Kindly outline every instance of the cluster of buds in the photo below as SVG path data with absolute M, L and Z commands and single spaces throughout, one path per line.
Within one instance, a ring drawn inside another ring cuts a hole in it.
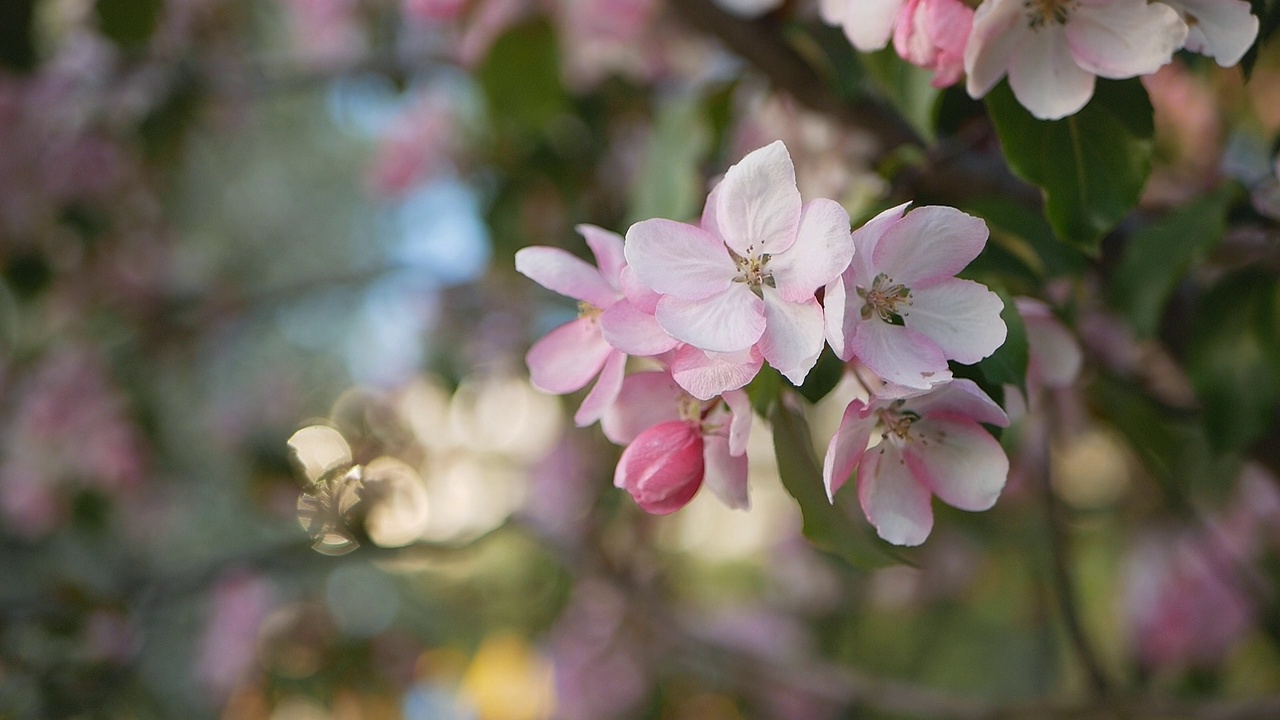
M 1006 339 L 1002 300 L 983 285 L 954 277 L 984 248 L 988 233 L 983 221 L 948 207 L 890 208 L 853 232 L 847 211 L 830 199 L 801 200 L 790 155 L 780 141 L 744 156 L 711 192 L 698 225 L 653 218 L 633 224 L 624 237 L 591 225 L 579 228 L 598 261 L 595 267 L 556 247 L 530 247 L 516 253 L 516 269 L 545 287 L 579 301 L 579 316 L 538 341 L 526 356 L 534 386 L 551 393 L 572 393 L 596 381 L 574 417 L 580 427 L 599 421 L 608 439 L 625 446 L 614 479 L 648 513 L 667 514 L 686 505 L 704 483 L 730 508 L 748 508 L 746 445 L 752 416 L 744 388 L 768 363 L 795 385 L 802 384 L 827 344 L 842 361 L 855 362 L 880 377 L 870 397 L 852 401 L 827 451 L 824 479 L 830 497 L 856 474 L 862 508 L 885 540 L 906 546 L 922 543 L 932 527 L 931 496 L 968 511 L 989 509 L 1005 483 L 1009 463 L 998 442 L 981 425 L 1007 425 L 1006 413 L 971 381 L 953 378 L 948 361 L 972 364 L 992 354 Z M 647 358 L 652 369 L 626 374 L 628 357 Z

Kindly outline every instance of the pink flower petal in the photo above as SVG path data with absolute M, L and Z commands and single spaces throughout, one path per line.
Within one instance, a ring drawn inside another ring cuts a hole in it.
M 604 338 L 610 345 L 628 355 L 639 356 L 653 356 L 669 351 L 677 345 L 678 341 L 668 335 L 657 322 L 656 317 L 652 314 L 644 312 L 629 301 L 623 300 L 616 303 L 603 313 L 599 318 L 600 328 Z
M 730 285 L 736 275 L 736 268 L 723 243 L 702 229 L 686 224 L 663 219 L 652 219 L 637 223 L 628 230 L 625 246 L 625 255 L 630 267 L 641 281 L 655 292 L 688 300 L 704 299 L 724 292 Z
M 825 286 L 823 305 L 825 338 L 838 358 L 847 362 L 852 358 L 853 353 L 851 341 L 855 331 L 858 310 L 847 307 L 846 275 Z
M 561 249 L 539 246 L 522 248 L 515 255 L 515 266 L 518 271 L 541 285 L 562 295 L 587 302 L 599 308 L 608 308 L 619 296 L 619 291 L 609 285 L 598 270 L 584 261 Z
M 801 216 L 801 197 L 796 185 L 794 167 L 784 144 L 779 140 L 750 153 L 728 170 L 716 191 L 718 196 L 716 214 L 717 225 L 726 245 L 742 257 L 783 253 L 794 243 Z
M 946 503 L 963 510 L 984 511 L 994 505 L 1007 480 L 1009 465 L 1008 459 L 1000 443 L 976 422 L 965 416 L 948 414 L 932 414 L 911 425 L 911 441 L 905 453 L 908 466 L 920 480 Z
M 848 269 L 843 274 L 847 281 L 847 287 L 853 287 L 860 284 L 865 286 L 871 283 L 876 273 L 871 265 L 875 249 L 883 235 L 901 219 L 911 203 L 907 202 L 883 211 L 852 233 L 854 247 L 853 258 Z
M 904 314 L 906 326 L 924 334 L 937 343 L 946 357 L 964 364 L 973 364 L 988 356 L 1004 343 L 1008 331 L 1000 315 L 1005 306 L 999 296 L 982 285 L 972 281 L 952 278 L 912 292 L 912 306 Z
M 1006 427 L 1009 423 L 1006 413 L 973 381 L 965 378 L 957 378 L 951 382 L 937 388 L 927 394 L 918 396 L 909 400 L 907 407 L 926 418 L 936 413 L 965 416 L 977 422 Z
M 580 406 L 574 417 L 575 424 L 580 427 L 584 427 L 597 421 L 617 398 L 622 386 L 627 355 L 614 350 L 607 357 L 594 386 Z
M 986 95 L 1005 75 L 1011 63 L 1012 51 L 1024 36 L 1033 34 L 1027 27 L 1021 0 L 989 0 L 979 5 L 974 15 L 970 37 L 964 52 L 964 65 L 967 76 L 966 89 L 971 98 L 980 98 Z
M 872 266 L 877 273 L 885 273 L 893 282 L 903 284 L 914 290 L 951 278 L 977 257 L 985 245 L 988 235 L 988 230 L 984 221 L 953 208 L 940 206 L 918 207 L 887 229 L 875 247 L 872 258 Z
M 723 393 L 723 400 L 729 409 L 732 416 L 728 432 L 729 450 L 731 455 L 737 456 L 745 453 L 749 438 L 753 412 L 749 397 L 746 392 L 739 390 L 734 390 Z
M 671 372 L 678 385 L 698 399 L 705 401 L 723 393 L 743 387 L 755 377 L 763 365 L 763 358 L 755 347 L 733 353 L 708 353 L 690 345 L 683 345 L 676 352 L 671 365 Z
M 874 314 L 870 320 L 858 320 L 851 345 L 854 354 L 861 362 L 887 382 L 915 389 L 927 389 L 950 380 L 952 376 L 941 349 L 928 337 L 907 327 L 891 325 L 880 320 Z
M 1082 350 L 1072 334 L 1056 319 L 1048 305 L 1030 298 L 1020 297 L 1015 299 L 1016 306 L 1023 319 L 1029 346 L 1028 381 L 1049 388 L 1069 388 L 1079 374 L 1083 361 Z
M 621 290 L 621 273 L 626 264 L 623 238 L 618 234 L 590 224 L 580 224 L 575 228 L 584 238 L 594 255 L 601 275 L 615 289 Z
M 747 510 L 750 506 L 748 490 L 748 461 L 745 454 L 735 455 L 731 454 L 728 439 L 713 435 L 704 438 L 704 459 L 705 471 L 704 482 L 717 498 L 729 508 Z
M 595 321 L 585 318 L 579 318 L 557 328 L 533 345 L 525 358 L 530 371 L 532 384 L 538 389 L 548 393 L 565 394 L 579 390 L 598 374 L 613 350 L 604 340 Z
M 850 478 L 863 457 L 875 424 L 875 419 L 867 405 L 855 399 L 846 408 L 839 426 L 830 441 L 824 458 L 823 479 L 829 500 L 834 501 L 835 494 Z
M 763 301 L 751 292 L 744 283 L 735 283 L 719 295 L 697 300 L 687 300 L 670 296 L 663 297 L 657 306 L 656 319 L 663 329 L 677 339 L 711 352 L 733 352 L 744 350 L 757 342 L 763 333 L 766 325 Z
M 775 287 L 786 301 L 798 303 L 812 299 L 817 289 L 835 280 L 848 266 L 854 252 L 848 214 L 837 202 L 820 199 L 809 203 L 804 207 L 795 244 L 788 250 L 773 256 L 766 267 L 775 281 Z
M 1009 82 L 1015 97 L 1033 116 L 1043 120 L 1056 120 L 1075 113 L 1087 104 L 1093 93 L 1095 82 L 1095 74 L 1080 68 L 1068 45 L 1067 36 L 1062 26 L 1055 23 L 1047 23 L 1040 32 L 1020 33 L 1009 58 Z
M 641 433 L 623 452 L 615 472 L 615 486 L 625 489 L 642 509 L 653 514 L 668 514 L 681 508 L 693 498 L 702 483 L 704 472 L 703 439 L 698 428 L 689 422 L 678 421 L 659 424 Z
M 656 311 L 657 304 L 662 296 L 655 292 L 641 281 L 636 275 L 633 269 L 628 266 L 623 268 L 621 275 L 621 287 L 625 299 L 637 308 L 651 315 Z
M 880 537 L 895 545 L 914 546 L 923 543 L 930 533 L 933 523 L 930 491 L 916 479 L 907 466 L 901 451 L 892 442 L 884 441 L 864 455 L 858 467 L 858 486 L 860 503 L 868 520 L 875 526 Z
M 679 402 L 686 394 L 674 381 L 669 373 L 661 371 L 648 371 L 625 375 L 620 392 L 612 405 L 606 409 L 601 418 L 601 427 L 606 437 L 612 442 L 619 445 L 627 445 L 647 429 L 659 424 L 679 420 Z
M 1160 2 L 1149 3 L 1144 0 L 1111 0 L 1105 3 L 1083 1 L 1075 10 L 1065 27 L 1066 40 L 1076 64 L 1086 71 L 1104 77 L 1120 79 L 1153 73 L 1171 61 L 1173 52 L 1182 47 L 1188 32 L 1187 26 L 1175 10 Z
M 822 309 L 817 300 L 811 297 L 806 303 L 786 302 L 775 289 L 765 287 L 764 292 L 766 327 L 759 341 L 759 347 L 765 359 L 794 384 L 800 385 L 816 362 L 823 348 L 824 324 Z

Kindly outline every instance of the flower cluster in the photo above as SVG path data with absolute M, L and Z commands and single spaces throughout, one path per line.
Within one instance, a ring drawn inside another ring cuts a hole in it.
M 1057 119 L 1078 112 L 1092 97 L 1096 77 L 1119 79 L 1151 74 L 1170 61 L 1173 53 L 1182 48 L 1211 57 L 1226 68 L 1238 63 L 1258 35 L 1259 21 L 1246 0 L 982 0 L 975 11 L 959 0 L 820 0 L 820 14 L 826 22 L 841 26 L 854 46 L 863 52 L 884 48 L 892 37 L 895 50 L 903 59 L 934 72 L 934 86 L 945 87 L 967 75 L 966 91 L 976 99 L 986 95 L 1006 74 L 1018 101 L 1039 119 Z
M 795 385 L 803 383 L 827 343 L 841 360 L 858 363 L 881 378 L 874 396 L 853 401 L 828 451 L 824 478 L 830 497 L 856 471 L 863 510 L 885 539 L 898 544 L 920 544 L 931 530 L 930 496 L 971 511 L 990 508 L 1004 484 L 1009 464 L 998 443 L 979 424 L 1006 425 L 1006 414 L 971 381 L 953 380 L 948 360 L 972 364 L 993 353 L 1006 339 L 1000 298 L 978 283 L 953 277 L 980 253 L 988 236 L 984 222 L 951 208 L 898 206 L 884 212 L 853 233 L 847 211 L 830 199 L 801 200 L 787 147 L 779 141 L 744 156 L 711 192 L 698 225 L 659 219 L 638 222 L 622 237 L 591 225 L 579 228 L 598 261 L 595 267 L 558 248 L 530 247 L 516 253 L 516 269 L 545 287 L 579 301 L 578 317 L 539 340 L 526 355 L 534 386 L 551 393 L 572 393 L 596 381 L 574 417 L 579 426 L 599 421 L 607 438 L 625 447 L 614 478 L 648 512 L 665 515 L 686 505 L 704 483 L 729 508 L 748 508 L 746 444 L 752 418 L 745 387 L 767 362 Z M 650 358 L 654 369 L 626 374 L 627 356 Z

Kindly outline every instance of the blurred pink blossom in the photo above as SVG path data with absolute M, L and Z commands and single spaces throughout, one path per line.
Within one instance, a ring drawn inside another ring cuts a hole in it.
M 202 686 L 215 700 L 225 700 L 256 664 L 259 631 L 266 617 L 277 605 L 276 587 L 269 579 L 250 571 L 237 570 L 225 574 L 213 588 L 209 611 L 199 643 L 195 665 L 195 673 Z

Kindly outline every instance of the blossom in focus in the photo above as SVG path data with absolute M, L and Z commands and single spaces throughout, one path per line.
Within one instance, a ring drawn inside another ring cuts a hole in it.
M 989 233 L 983 221 L 949 207 L 925 206 L 904 215 L 907 203 L 885 211 L 852 234 L 856 251 L 848 269 L 825 289 L 826 335 L 837 356 L 846 361 L 856 357 L 886 382 L 922 391 L 951 379 L 947 359 L 971 365 L 994 352 L 1006 339 L 1006 326 L 999 316 L 1004 305 L 997 295 L 979 283 L 953 277 L 981 252 Z
M 1257 37 L 1259 29 L 1259 19 L 1251 13 L 1251 4 L 1243 0 L 1160 0 L 1165 4 L 1175 9 L 1185 22 L 1189 29 L 1185 42 L 1186 49 L 1215 59 L 1220 66 L 1229 67 L 1238 63 Z
M 689 503 L 704 482 L 727 507 L 744 510 L 748 505 L 746 445 L 750 430 L 751 408 L 745 392 L 735 390 L 708 402 L 700 401 L 684 392 L 667 372 L 651 371 L 628 375 L 617 398 L 601 420 L 602 429 L 612 442 L 627 445 L 615 471 L 615 485 L 628 491 L 643 510 L 655 514 L 669 514 Z
M 622 237 L 593 226 L 584 225 L 579 228 L 596 257 L 598 269 L 559 248 L 531 247 L 518 250 L 515 259 L 516 269 L 545 287 L 579 301 L 578 318 L 554 330 L 532 347 L 526 358 L 534 386 L 546 392 L 562 394 L 578 391 L 598 376 L 598 380 L 575 415 L 575 422 L 582 426 L 594 422 L 613 401 L 622 386 L 627 351 L 640 355 L 657 354 L 671 349 L 675 343 L 664 335 L 651 316 L 639 310 L 627 300 L 623 290 L 625 263 Z M 611 335 L 623 349 L 611 345 L 607 335 Z
M 796 185 L 794 168 L 785 146 L 777 142 L 751 153 L 729 169 L 721 183 L 710 193 L 700 227 L 663 219 L 646 220 L 633 225 L 627 233 L 626 258 L 640 281 L 662 296 L 656 306 L 656 321 L 672 336 L 702 350 L 717 353 L 736 353 L 757 346 L 763 358 L 798 385 L 816 362 L 823 346 L 823 311 L 815 296 L 816 290 L 837 277 L 848 264 L 853 249 L 847 212 L 835 201 L 819 199 L 803 204 Z
M 987 94 L 1007 73 L 1015 98 L 1038 119 L 1056 120 L 1081 110 L 1092 96 L 1096 77 L 1120 79 L 1153 73 L 1167 63 L 1188 38 L 1188 28 L 1176 11 L 1163 3 L 1140 0 L 984 0 L 975 13 L 972 33 L 964 54 L 968 93 L 977 99 Z
M 896 545 L 921 545 L 933 529 L 932 495 L 962 510 L 983 511 L 993 506 L 1006 482 L 1010 464 L 1000 444 L 980 423 L 1005 426 L 1009 423 L 1004 411 L 970 380 L 958 379 L 926 394 L 904 399 L 874 398 L 867 403 L 857 398 L 849 404 L 825 454 L 823 474 L 828 496 L 834 500 L 835 494 L 856 471 L 859 499 L 865 515 L 883 539 Z M 880 439 L 869 448 L 873 436 Z

